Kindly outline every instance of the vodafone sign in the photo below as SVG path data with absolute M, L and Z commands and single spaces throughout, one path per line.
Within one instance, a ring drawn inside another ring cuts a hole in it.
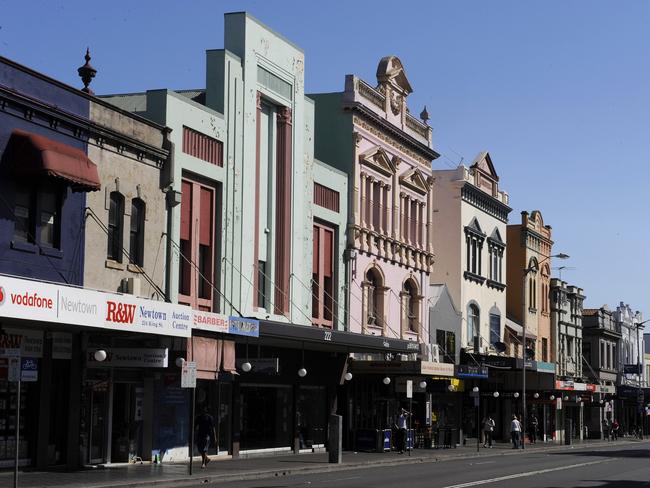
M 11 317 L 21 319 L 104 328 L 127 331 L 184 337 L 190 337 L 193 317 L 191 309 L 186 306 L 138 298 L 130 295 L 115 294 L 0 276 L 0 317 Z

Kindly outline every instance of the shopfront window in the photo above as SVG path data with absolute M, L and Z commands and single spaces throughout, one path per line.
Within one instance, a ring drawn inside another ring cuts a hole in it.
M 297 403 L 297 422 L 299 441 L 301 449 L 324 445 L 326 441 L 326 391 L 324 386 L 301 386 Z
M 240 391 L 241 420 L 240 431 L 240 446 L 242 450 L 284 447 L 293 447 L 293 421 L 292 417 L 293 405 L 293 398 L 292 385 L 242 384 Z

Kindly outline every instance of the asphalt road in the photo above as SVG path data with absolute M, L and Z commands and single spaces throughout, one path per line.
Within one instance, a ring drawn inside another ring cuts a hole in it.
M 214 484 L 210 486 L 222 488 L 380 488 L 386 487 L 423 488 L 468 488 L 472 487 L 503 488 L 576 488 L 580 487 L 619 488 L 650 488 L 650 442 L 610 448 L 584 449 L 531 453 L 519 451 L 504 455 L 484 456 L 477 458 L 376 468 L 358 469 L 328 473 L 284 477 L 280 479 L 259 480 Z

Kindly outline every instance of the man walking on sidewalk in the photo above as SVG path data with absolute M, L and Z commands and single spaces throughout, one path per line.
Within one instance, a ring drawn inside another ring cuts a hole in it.
M 511 424 L 511 437 L 513 446 L 512 449 L 518 449 L 519 447 L 521 431 L 521 425 L 516 415 L 513 414 Z

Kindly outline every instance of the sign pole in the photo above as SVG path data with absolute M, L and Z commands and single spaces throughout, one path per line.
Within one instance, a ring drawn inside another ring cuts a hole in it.
M 13 487 L 18 488 L 18 475 L 19 453 L 19 446 L 20 424 L 21 393 L 21 386 L 20 369 L 17 384 L 17 391 L 16 414 L 16 425 L 15 430 L 16 434 L 15 447 L 14 470 L 14 478 Z
M 189 475 L 191 476 L 193 473 L 193 459 L 194 437 L 194 433 L 195 403 L 195 394 L 196 388 L 195 385 L 192 389 L 191 396 L 191 412 L 190 431 L 189 462 Z
M 411 450 L 413 449 L 414 445 L 414 436 L 412 430 L 412 393 L 409 400 L 409 431 L 407 436 L 407 440 L 410 434 L 411 438 L 411 443 L 409 447 L 408 454 L 410 458 L 411 454 Z

